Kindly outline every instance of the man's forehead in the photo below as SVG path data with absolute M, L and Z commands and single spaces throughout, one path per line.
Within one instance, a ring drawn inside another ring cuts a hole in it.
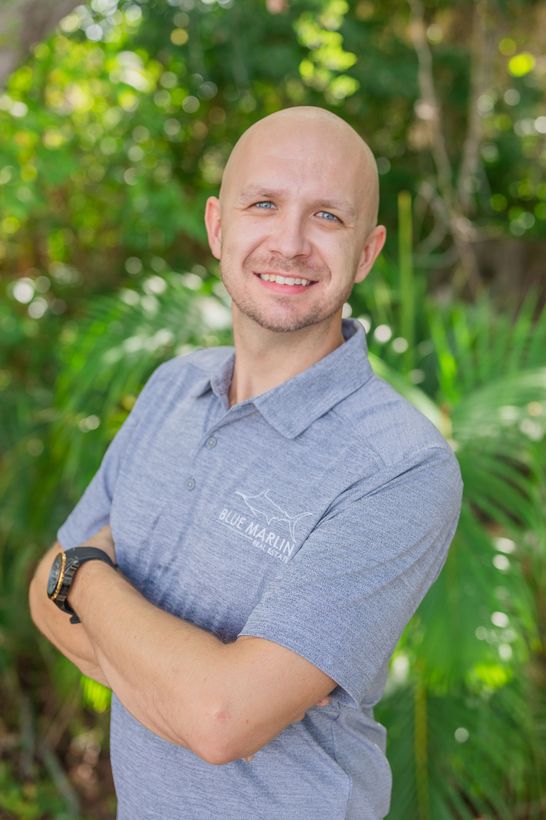
M 275 123 L 273 127 L 264 127 L 248 132 L 240 142 L 235 156 L 245 164 L 258 165 L 266 162 L 281 166 L 284 164 L 301 163 L 303 167 L 310 169 L 314 167 L 318 168 L 326 165 L 340 167 L 349 165 L 360 159 L 349 135 L 340 132 L 335 128 L 319 128 L 316 122 L 311 127 L 303 125 L 296 129 L 292 123 L 291 128 L 283 128 L 280 123 Z
M 230 174 L 233 191 L 238 195 L 242 192 L 259 192 L 265 190 L 289 190 L 293 192 L 300 191 L 312 196 L 345 199 L 354 199 L 363 168 L 355 157 L 347 156 L 347 152 L 339 150 L 339 146 L 335 145 L 329 150 L 310 141 L 302 142 L 296 147 L 291 140 L 267 143 L 255 143 L 247 150 L 241 150 L 231 167 L 234 172 Z

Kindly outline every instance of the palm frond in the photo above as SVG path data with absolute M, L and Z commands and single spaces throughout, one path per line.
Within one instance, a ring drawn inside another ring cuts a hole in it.
M 56 403 L 58 415 L 52 430 L 51 445 L 59 462 L 63 464 L 63 476 L 83 488 L 98 465 L 97 459 L 124 419 L 147 377 L 162 361 L 198 346 L 204 340 L 211 344 L 229 342 L 229 310 L 219 299 L 197 293 L 185 283 L 184 276 L 170 273 L 163 278 L 151 277 L 152 286 L 144 287 L 143 292 L 122 291 L 119 295 L 104 297 L 93 302 L 84 321 L 71 331 L 61 354 L 62 369 L 57 386 Z
M 433 820 L 437 818 L 471 820 L 477 816 L 505 820 L 528 817 L 528 805 L 540 795 L 541 782 L 537 778 L 544 769 L 544 753 L 536 742 L 533 727 L 534 720 L 544 720 L 544 702 L 536 710 L 529 707 L 527 686 L 515 677 L 505 686 L 493 691 L 473 691 L 460 687 L 440 696 L 429 693 L 417 676 L 401 686 L 393 686 L 376 712 L 389 731 L 388 755 L 393 771 L 393 798 L 389 820 Z

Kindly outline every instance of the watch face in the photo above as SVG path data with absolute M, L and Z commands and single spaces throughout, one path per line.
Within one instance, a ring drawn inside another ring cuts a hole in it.
M 58 583 L 62 565 L 62 555 L 60 554 L 55 558 L 49 575 L 47 589 L 47 594 L 50 598 L 54 593 Z

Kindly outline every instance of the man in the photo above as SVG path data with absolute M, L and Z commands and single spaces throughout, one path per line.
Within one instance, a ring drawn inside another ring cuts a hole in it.
M 58 542 L 42 560 L 31 585 L 30 602 L 35 623 L 82 671 L 113 688 L 111 752 L 120 819 L 261 820 L 376 820 L 389 812 L 390 781 L 383 728 L 373 720 L 373 707 L 383 692 L 390 655 L 407 621 L 442 567 L 459 515 L 461 483 L 456 460 L 435 427 L 370 371 L 362 326 L 341 316 L 352 286 L 366 277 L 385 242 L 385 227 L 377 225 L 378 181 L 373 155 L 355 131 L 335 115 L 318 108 L 296 107 L 265 117 L 242 135 L 227 163 L 219 197 L 208 199 L 205 218 L 210 246 L 232 300 L 234 347 L 202 350 L 169 361 L 155 371 L 109 449 L 96 476 L 58 534 Z M 71 553 L 79 544 L 107 553 Z M 68 613 L 75 612 L 82 623 L 70 623 Z

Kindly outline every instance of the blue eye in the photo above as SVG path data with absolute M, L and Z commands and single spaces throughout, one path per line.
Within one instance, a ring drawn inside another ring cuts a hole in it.
M 273 207 L 274 207 L 272 202 L 270 201 L 260 201 L 253 204 L 253 207 L 256 207 L 262 209 L 269 209 Z
M 327 222 L 328 221 L 332 221 L 341 222 L 341 220 L 335 215 L 329 212 L 325 211 L 320 211 L 319 210 L 318 215 L 325 215 L 321 218 L 325 218 Z

